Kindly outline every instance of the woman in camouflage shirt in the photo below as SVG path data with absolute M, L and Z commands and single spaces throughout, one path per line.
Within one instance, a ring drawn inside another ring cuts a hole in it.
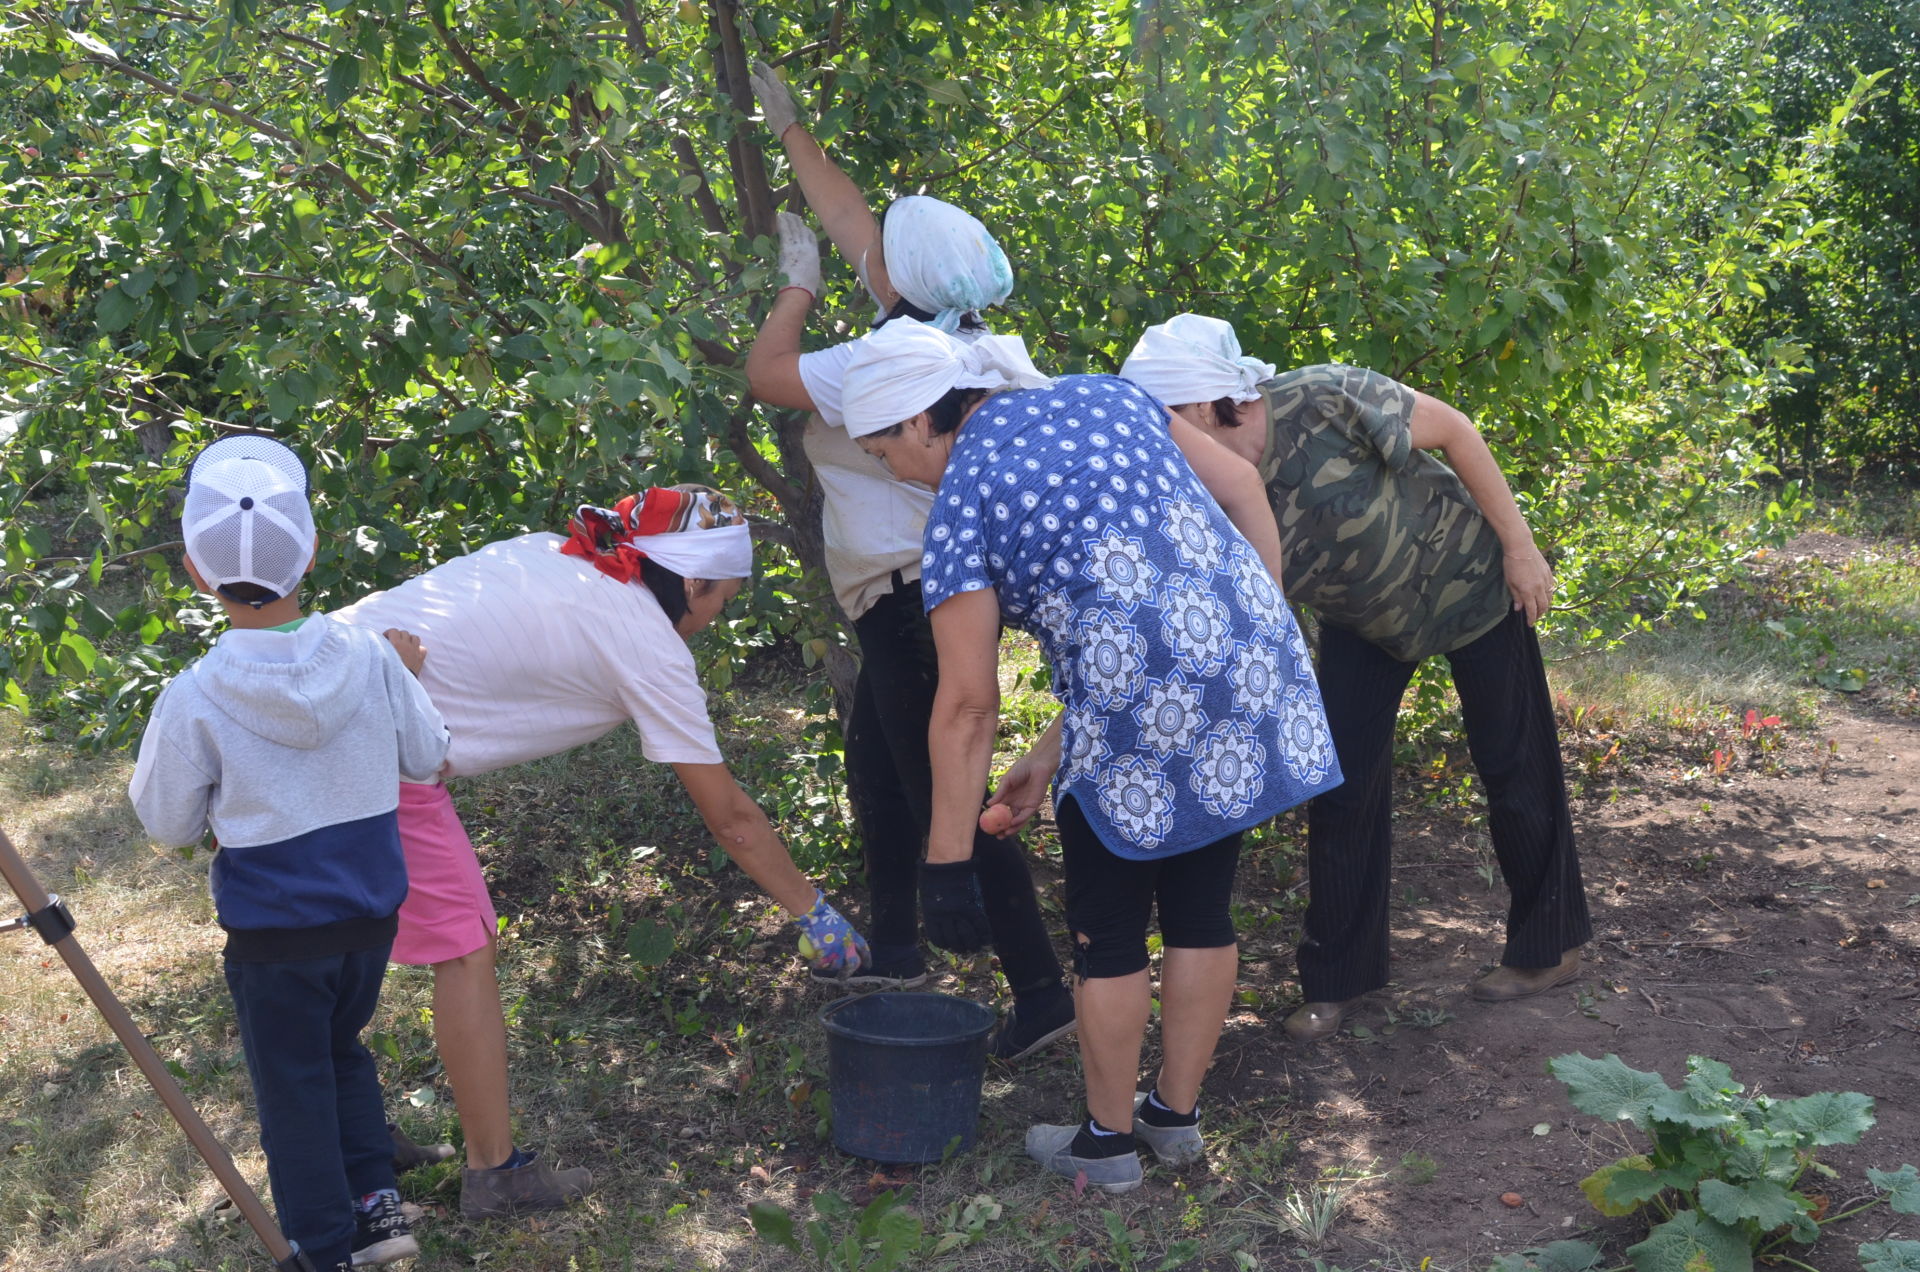
M 1243 356 L 1230 323 L 1187 313 L 1145 332 L 1121 372 L 1258 468 L 1269 493 L 1284 547 L 1286 595 L 1316 611 L 1320 632 L 1318 676 L 1345 784 L 1313 800 L 1309 809 L 1309 906 L 1298 961 L 1306 1003 L 1285 1021 L 1290 1036 L 1309 1041 L 1335 1034 L 1358 997 L 1387 983 L 1393 729 L 1400 700 L 1419 662 L 1438 653 L 1450 662 L 1473 762 L 1487 791 L 1490 835 L 1511 895 L 1502 965 L 1471 988 L 1478 1000 L 1504 1001 L 1536 994 L 1575 978 L 1590 927 L 1573 836 L 1551 700 L 1533 624 L 1550 607 L 1554 577 L 1485 442 L 1467 416 L 1438 400 L 1372 371 L 1332 364 L 1275 374 L 1274 366 Z

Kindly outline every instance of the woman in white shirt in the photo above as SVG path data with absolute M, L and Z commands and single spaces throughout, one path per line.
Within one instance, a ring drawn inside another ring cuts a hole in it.
M 849 785 L 866 852 L 874 967 L 854 980 L 864 985 L 906 988 L 925 981 L 919 919 L 936 945 L 971 949 L 991 939 L 1014 998 L 1013 1008 L 990 1043 L 990 1052 L 1004 1060 L 1018 1060 L 1074 1030 L 1073 1008 L 1019 841 L 980 834 L 974 848 L 979 877 L 924 866 L 921 861 L 932 805 L 927 733 L 939 671 L 920 593 L 921 542 L 933 495 L 925 488 L 895 481 L 848 437 L 839 407 L 850 343 L 802 354 L 805 319 L 821 292 L 818 247 L 801 218 L 781 214 L 782 261 L 789 284 L 778 293 L 747 360 L 749 387 L 762 403 L 813 411 L 803 443 L 824 492 L 823 524 L 828 572 L 861 646 L 862 661 L 845 740 Z M 1014 282 L 1006 257 L 979 220 L 940 200 L 917 196 L 898 199 L 877 222 L 862 192 L 829 160 L 798 122 L 794 101 L 770 68 L 759 65 L 752 79 L 769 127 L 779 137 L 806 200 L 876 303 L 879 321 L 911 316 L 968 340 L 985 333 L 979 312 L 1006 299 Z M 973 930 L 978 924 L 983 902 L 987 931 Z
M 592 743 L 630 719 L 647 759 L 672 766 L 721 847 L 799 926 L 816 975 L 846 977 L 866 965 L 866 944 L 797 868 L 764 813 L 740 788 L 721 756 L 686 640 L 716 617 L 752 572 L 752 545 L 745 519 L 728 499 L 703 487 L 653 488 L 606 509 L 582 506 L 564 535 L 538 532 L 490 544 L 335 613 L 335 618 L 380 630 L 400 628 L 419 637 L 433 652 L 417 672 L 453 736 L 443 777 L 473 776 Z M 460 1211 L 469 1220 L 553 1208 L 584 1194 L 591 1182 L 585 1169 L 559 1170 L 514 1144 L 508 1109 L 506 1036 L 494 964 L 495 915 L 476 857 L 443 784 L 403 785 L 398 818 L 410 885 L 394 946 L 393 961 L 434 968 L 434 1032 L 466 1136 Z

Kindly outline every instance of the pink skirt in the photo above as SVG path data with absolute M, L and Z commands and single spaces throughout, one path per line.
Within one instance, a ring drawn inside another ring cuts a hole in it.
M 497 931 L 497 920 L 474 849 L 444 785 L 400 784 L 398 824 L 409 880 L 409 892 L 398 913 L 398 931 L 390 957 L 393 962 L 412 965 L 429 965 L 452 960 L 485 947 Z

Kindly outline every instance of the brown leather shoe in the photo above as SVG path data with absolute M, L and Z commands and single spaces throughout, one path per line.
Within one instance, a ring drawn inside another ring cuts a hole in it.
M 1283 1029 L 1289 1037 L 1298 1042 L 1318 1042 L 1338 1033 L 1348 1012 L 1359 999 L 1355 998 L 1338 1002 L 1306 1002 L 1283 1021 Z
M 536 1154 L 527 1164 L 509 1169 L 463 1169 L 459 1213 L 468 1220 L 508 1217 L 561 1208 L 586 1195 L 592 1185 L 591 1171 L 583 1167 L 556 1170 Z
M 450 1143 L 428 1146 L 415 1143 L 396 1125 L 389 1122 L 388 1127 L 393 1148 L 393 1167 L 397 1174 L 452 1158 L 456 1152 Z
M 1484 1002 L 1506 1002 L 1538 994 L 1569 982 L 1580 974 L 1582 956 L 1580 947 L 1564 952 L 1558 964 L 1546 968 L 1526 969 L 1501 966 L 1473 984 L 1470 990 L 1472 998 Z

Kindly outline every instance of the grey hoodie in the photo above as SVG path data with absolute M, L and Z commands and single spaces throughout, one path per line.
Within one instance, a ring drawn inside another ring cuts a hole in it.
M 425 781 L 435 776 L 446 755 L 449 737 L 440 715 L 388 642 L 377 633 L 313 614 L 295 632 L 228 630 L 204 656 L 170 682 L 155 703 L 128 792 L 140 819 L 154 839 L 176 846 L 197 843 L 210 827 L 225 850 L 277 843 L 325 827 L 394 812 L 401 778 Z

